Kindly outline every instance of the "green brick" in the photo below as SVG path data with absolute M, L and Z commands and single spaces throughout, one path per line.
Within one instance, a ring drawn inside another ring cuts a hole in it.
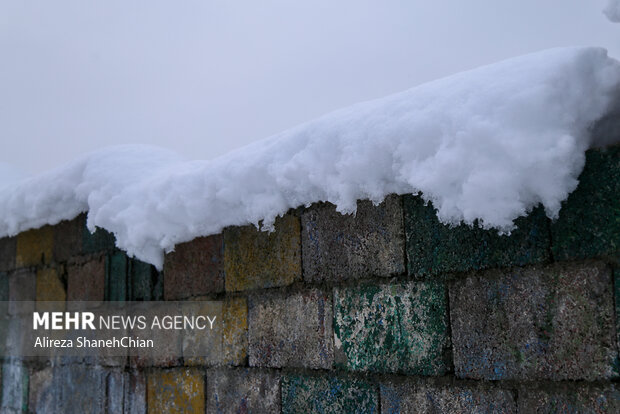
M 392 372 L 423 375 L 441 375 L 447 371 L 449 364 L 449 347 L 447 297 L 445 285 L 435 282 L 410 282 L 397 284 L 377 286 L 365 286 L 334 289 L 334 324 L 335 342 L 334 351 L 336 366 L 355 371 Z
M 347 413 L 379 413 L 378 393 L 376 388 L 367 382 L 355 379 L 347 379 L 335 377 L 321 377 L 294 375 L 288 375 L 282 379 L 282 414 L 295 414 L 318 413 L 326 414 Z
M 620 245 L 620 175 L 620 146 L 611 148 L 595 150 L 591 150 L 586 153 L 586 164 L 579 178 L 579 184 L 577 188 L 562 205 L 559 217 L 551 226 L 553 243 L 552 248 L 554 259 L 560 260 L 586 258 L 600 256 L 618 256 Z
M 153 265 L 135 259 L 129 261 L 130 296 L 129 297 L 134 301 L 153 301 L 162 300 L 163 296 L 163 278 L 161 273 L 156 270 Z
M 276 219 L 274 232 L 259 231 L 253 226 L 231 227 L 224 230 L 224 255 L 225 287 L 226 291 L 239 291 L 289 285 L 296 281 L 301 280 L 301 226 L 299 217 L 291 215 L 287 215 Z
M 496 267 L 522 266 L 528 264 L 548 261 L 550 243 L 548 221 L 542 207 L 535 208 L 527 217 L 521 217 L 515 220 L 516 229 L 509 235 L 499 235 L 496 230 L 484 230 L 476 224 L 472 227 L 463 224 L 453 227 L 442 224 L 437 218 L 435 209 L 430 202 L 427 206 L 419 196 L 404 196 L 406 245 L 409 275 L 434 275 L 450 272 L 461 272 Z
M 83 232 L 82 249 L 84 253 L 92 253 L 107 250 L 115 250 L 115 238 L 113 234 L 102 228 L 97 227 L 95 232 L 91 233 L 89 229 L 85 225 L 83 228 Z
M 128 299 L 127 290 L 127 279 L 129 259 L 123 252 L 116 252 L 107 256 L 106 261 L 105 300 L 108 301 L 124 301 Z
M 16 237 L 4 237 L 0 239 L 0 271 L 7 271 L 15 269 L 16 255 Z

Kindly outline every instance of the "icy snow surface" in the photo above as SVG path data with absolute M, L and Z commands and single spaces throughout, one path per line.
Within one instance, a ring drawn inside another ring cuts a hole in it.
M 64 167 L 0 189 L 0 235 L 13 235 L 21 231 L 71 218 L 88 210 L 88 228 L 102 227 L 116 234 L 118 247 L 143 260 L 162 268 L 163 252 L 172 250 L 176 243 L 221 231 L 223 227 L 264 221 L 266 229 L 289 208 L 324 200 L 336 204 L 340 212 L 355 212 L 357 198 L 380 202 L 388 193 L 422 193 L 425 199 L 432 201 L 442 222 L 453 224 L 480 219 L 484 226 L 510 232 L 514 220 L 542 202 L 549 217 L 557 216 L 562 201 L 576 187 L 578 176 L 583 167 L 585 149 L 601 143 L 591 142 L 588 126 L 608 112 L 613 102 L 620 102 L 620 62 L 609 58 L 605 50 L 596 48 L 554 49 L 509 60 L 428 83 L 385 98 L 348 107 L 210 161 L 186 161 L 163 149 L 135 146 L 115 147 L 87 155 Z
M 620 0 L 608 0 L 608 3 L 603 12 L 610 21 L 615 22 L 620 22 Z

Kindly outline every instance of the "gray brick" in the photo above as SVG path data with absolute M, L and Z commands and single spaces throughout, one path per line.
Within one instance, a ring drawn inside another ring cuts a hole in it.
M 7 271 L 11 270 L 15 268 L 16 252 L 16 237 L 4 237 L 0 239 L 0 271 Z
M 396 196 L 389 196 L 379 205 L 374 207 L 371 201 L 358 201 L 356 215 L 343 215 L 337 212 L 334 205 L 326 203 L 316 204 L 302 213 L 302 253 L 304 269 L 304 279 L 309 282 L 324 281 L 338 281 L 348 279 L 356 279 L 371 276 L 388 276 L 405 273 L 405 249 L 402 206 L 400 198 Z
M 493 271 L 454 282 L 450 289 L 450 305 L 455 371 L 458 377 L 494 380 L 508 379 L 593 380 L 613 377 L 612 367 L 617 354 L 617 349 L 614 324 L 613 291 L 610 269 L 601 263 L 591 262 L 584 264 L 566 264 L 543 268 L 515 269 L 503 272 Z
M 0 412 L 8 414 L 26 412 L 28 403 L 28 370 L 23 364 L 18 361 L 7 361 L 2 366 L 2 391 L 0 408 Z
M 555 385 L 543 388 L 539 387 L 523 388 L 519 390 L 518 408 L 520 413 L 616 413 L 620 412 L 620 391 L 615 384 L 599 385 L 594 386 L 575 383 L 567 385 Z
M 333 361 L 333 340 L 331 295 L 319 290 L 311 290 L 306 292 L 291 294 L 287 296 L 274 295 L 252 297 L 249 302 L 249 360 L 250 366 L 274 367 L 285 367 L 331 368 Z
M 424 413 L 516 413 L 517 409 L 513 392 L 488 385 L 458 385 L 454 384 L 444 385 L 437 385 L 409 382 L 396 383 L 383 383 L 380 388 L 381 412 L 393 414 Z
M 280 374 L 276 371 L 266 371 L 255 369 L 216 369 L 207 371 L 207 412 L 220 413 L 260 412 L 279 413 L 281 404 L 280 385 Z

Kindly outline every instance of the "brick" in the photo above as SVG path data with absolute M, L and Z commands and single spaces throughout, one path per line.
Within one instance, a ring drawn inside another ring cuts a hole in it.
M 620 412 L 620 391 L 615 384 L 591 386 L 589 385 L 576 384 L 574 385 L 556 385 L 548 387 L 548 389 L 541 389 L 541 387 L 523 388 L 519 390 L 518 408 L 521 413 L 605 413 Z
M 50 226 L 43 226 L 41 228 L 25 231 L 18 234 L 16 244 L 16 259 L 15 263 L 16 267 L 24 267 L 50 263 L 53 256 L 53 228 Z
M 450 288 L 450 310 L 454 355 L 455 372 L 458 377 L 493 380 L 515 379 L 522 380 L 546 379 L 553 380 L 594 380 L 612 377 L 612 366 L 617 354 L 616 334 L 614 326 L 613 289 L 610 270 L 602 263 L 557 265 L 546 268 L 535 267 L 502 272 L 494 271 L 456 281 Z
M 243 413 L 252 412 L 279 413 L 281 405 L 280 382 L 280 376 L 278 372 L 244 368 L 246 369 L 215 369 L 207 371 L 207 413 Z
M 65 302 L 66 298 L 66 293 L 65 286 L 56 268 L 44 268 L 37 270 L 36 276 L 36 301 L 39 302 L 49 301 L 60 302 Z
M 198 315 L 204 315 L 216 318 L 212 329 L 201 330 L 197 329 L 191 330 L 187 330 L 183 332 L 183 349 L 184 365 L 193 366 L 197 365 L 206 366 L 212 366 L 220 364 L 223 359 L 222 341 L 223 337 L 222 311 L 223 305 L 223 301 L 204 301 L 196 302 L 188 301 L 182 304 L 183 314 L 187 316 Z
M 127 284 L 127 280 L 129 259 L 124 252 L 117 251 L 106 256 L 106 268 L 105 291 L 104 297 L 106 301 L 124 301 L 128 299 Z
M 162 300 L 163 296 L 163 275 L 152 265 L 136 259 L 132 259 L 129 263 L 129 282 L 130 292 L 129 296 L 132 301 L 155 301 Z
M 147 391 L 148 414 L 197 413 L 201 413 L 205 411 L 205 398 L 204 394 L 205 382 L 204 375 L 197 369 L 186 368 L 163 371 L 159 370 L 153 371 L 148 374 Z
M 5 272 L 0 271 L 0 302 L 4 302 L 9 300 L 9 281 L 8 274 Z M 0 315 L 4 314 L 6 310 L 6 309 L 1 308 L 3 309 L 0 309 Z
M 464 224 L 452 227 L 440 223 L 431 204 L 425 206 L 421 197 L 404 196 L 405 223 L 408 269 L 409 275 L 436 275 L 444 273 L 469 271 L 497 267 L 522 266 L 528 264 L 545 262 L 550 260 L 549 251 L 550 242 L 549 233 L 549 223 L 542 207 L 538 207 L 526 217 L 521 217 L 515 220 L 516 229 L 509 235 L 499 235 L 496 230 L 484 230 L 477 225 L 470 227 Z
M 0 271 L 7 271 L 15 269 L 16 256 L 16 237 L 4 237 L 0 239 Z
M 33 372 L 30 377 L 29 386 L 29 402 L 28 404 L 29 412 L 36 413 L 50 413 L 54 412 L 55 406 L 55 398 L 53 384 L 53 369 L 49 367 L 42 370 Z
M 132 414 L 146 414 L 147 400 L 146 385 L 147 381 L 144 373 L 140 371 L 131 371 L 126 374 L 125 384 L 124 405 L 124 412 Z
M 64 220 L 54 226 L 53 227 L 53 257 L 56 262 L 64 262 L 75 256 L 79 256 L 82 252 L 83 233 L 85 226 L 85 214 L 80 214 L 79 216 L 71 220 Z
M 171 367 L 181 365 L 181 359 L 183 355 L 183 333 L 173 329 L 151 329 L 139 330 L 131 335 L 138 336 L 144 340 L 153 340 L 154 344 L 158 344 L 153 348 L 139 348 L 129 350 L 130 359 L 130 363 L 132 367 L 140 368 L 153 366 L 164 367 Z M 167 315 L 178 315 L 182 314 L 182 310 L 178 302 L 162 302 L 155 303 L 151 302 L 137 303 L 132 307 L 132 313 L 145 316 L 147 321 L 153 321 L 156 316 L 160 320 Z M 221 311 L 217 318 L 220 319 Z M 205 334 L 210 335 L 210 331 Z M 196 302 L 197 306 L 201 304 Z M 212 351 L 208 349 L 205 351 Z
M 175 245 L 175 251 L 166 255 L 164 263 L 164 299 L 169 300 L 174 300 L 220 292 L 224 290 L 223 238 L 221 234 L 207 237 L 200 237 L 188 242 Z
M 104 300 L 105 295 L 106 263 L 106 258 L 102 256 L 80 263 L 72 263 L 67 266 L 67 301 L 86 301 L 99 302 Z
M 331 368 L 333 361 L 333 340 L 331 295 L 314 289 L 309 291 L 291 294 L 287 296 L 276 295 L 268 296 L 263 295 L 251 298 L 248 307 L 249 362 L 250 366 L 272 367 L 286 367 Z
M 113 234 L 102 228 L 96 226 L 95 232 L 91 233 L 89 229 L 84 225 L 82 232 L 82 253 L 95 253 L 105 251 L 111 251 L 115 250 L 115 238 Z
M 300 375 L 285 375 L 282 380 L 282 413 L 320 413 L 325 414 L 348 413 L 379 413 L 378 393 L 375 387 L 362 380 L 333 377 L 304 376 Z
M 409 382 L 401 383 L 383 383 L 380 388 L 381 412 L 394 414 L 421 413 L 517 413 L 516 403 L 512 392 L 494 387 L 483 385 L 474 386 L 448 385 L 417 384 Z
M 36 273 L 31 269 L 26 268 L 17 270 L 11 273 L 8 278 L 9 290 L 9 314 L 14 315 L 19 313 L 32 312 L 34 309 L 34 302 L 36 298 Z
M 446 289 L 443 284 L 435 282 L 409 282 L 389 285 L 372 285 L 334 289 L 334 333 L 336 366 L 355 371 L 394 372 L 424 375 L 443 375 L 449 366 L 449 345 L 447 301 Z
M 223 308 L 223 323 L 224 327 L 222 348 L 224 361 L 225 364 L 236 365 L 244 365 L 248 357 L 248 311 L 247 300 L 244 298 L 228 298 L 224 301 Z
M 371 276 L 380 276 L 387 277 L 405 272 L 405 249 L 402 206 L 400 198 L 396 196 L 389 196 L 379 205 L 374 207 L 371 201 L 358 201 L 356 215 L 343 215 L 337 212 L 334 205 L 322 203 L 305 210 L 301 217 L 302 229 L 302 246 L 304 278 L 307 282 L 330 281 L 340 281 L 348 279 L 356 279 Z
M 65 366 L 56 366 L 54 370 L 52 386 L 52 393 L 54 396 L 54 405 L 56 408 L 56 412 L 68 414 L 89 413 L 97 414 L 106 412 L 106 397 L 107 371 L 100 367 L 83 365 L 67 365 Z
M 231 227 L 224 230 L 224 251 L 225 285 L 226 291 L 239 291 L 289 285 L 296 281 L 301 280 L 301 264 L 300 219 L 292 215 L 276 218 L 274 232 L 265 232 L 257 230 L 254 226 Z
M 552 248 L 553 255 L 556 260 L 576 259 L 600 256 L 618 256 L 620 249 L 620 200 L 617 196 L 620 192 L 620 146 L 605 149 L 589 150 L 586 154 L 586 164 L 579 178 L 579 184 L 577 188 L 562 205 L 559 217 L 551 226 L 553 243 Z
M 27 412 L 28 406 L 28 370 L 24 365 L 17 361 L 10 361 L 2 364 L 2 391 L 0 409 L 1 413 L 18 413 Z
M 617 345 L 620 352 L 620 268 L 615 268 L 613 273 L 614 277 L 614 293 L 615 303 L 616 321 L 617 341 Z

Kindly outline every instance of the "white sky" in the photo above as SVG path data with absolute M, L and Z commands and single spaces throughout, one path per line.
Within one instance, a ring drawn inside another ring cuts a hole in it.
M 436 78 L 514 56 L 556 46 L 586 45 L 606 47 L 613 57 L 620 58 L 620 25 L 609 22 L 601 12 L 607 0 L 523 0 L 516 2 L 489 0 L 311 0 L 303 1 L 280 0 L 243 1 L 221 0 L 44 1 L 0 0 L 0 162 L 8 162 L 27 173 L 38 173 L 74 159 L 77 155 L 113 144 L 142 143 L 171 148 L 189 158 L 208 159 L 352 103 L 384 96 Z

